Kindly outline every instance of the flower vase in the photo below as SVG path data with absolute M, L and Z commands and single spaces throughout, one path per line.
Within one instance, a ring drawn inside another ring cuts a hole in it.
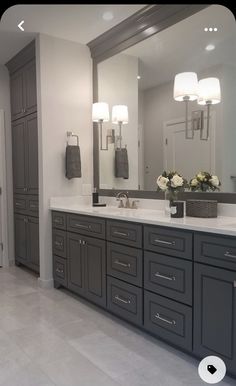
M 170 216 L 171 212 L 170 208 L 171 208 L 173 202 L 177 200 L 178 192 L 174 190 L 166 190 L 165 193 L 165 214 L 169 216 Z

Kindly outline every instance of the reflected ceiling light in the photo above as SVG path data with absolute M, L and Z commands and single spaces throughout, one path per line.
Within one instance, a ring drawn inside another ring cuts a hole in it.
M 114 17 L 113 13 L 109 11 L 105 12 L 104 12 L 102 16 L 105 21 L 109 21 L 113 19 Z
M 137 79 L 140 80 L 141 78 L 140 74 L 139 76 L 138 74 Z
M 206 46 L 205 49 L 207 51 L 211 51 L 215 49 L 215 45 L 211 44 L 210 44 Z

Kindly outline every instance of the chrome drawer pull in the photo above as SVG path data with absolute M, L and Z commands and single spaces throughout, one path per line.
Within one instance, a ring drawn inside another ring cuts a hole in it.
M 128 300 L 121 298 L 118 294 L 117 296 L 116 294 L 115 299 L 121 302 L 126 304 L 130 304 L 131 302 L 128 298 Z
M 157 239 L 155 239 L 154 242 L 167 245 L 175 245 L 175 241 L 171 241 L 171 242 L 163 240 Z
M 162 317 L 161 317 L 159 313 L 158 312 L 155 316 L 155 318 L 156 318 L 162 321 L 171 325 L 176 325 L 176 321 L 174 320 L 169 320 Z
M 115 264 L 122 266 L 126 268 L 130 268 L 131 266 L 131 264 L 130 263 L 126 264 L 128 263 L 124 263 L 118 260 L 115 260 Z
M 160 278 L 172 281 L 175 281 L 176 279 L 176 277 L 174 276 L 167 276 L 163 275 L 158 272 L 157 271 L 154 275 L 157 277 L 161 277 Z
M 79 228 L 86 229 L 87 229 L 87 230 L 91 228 L 91 226 L 84 225 L 76 223 L 74 225 Z
M 64 270 L 62 269 L 56 268 L 56 272 L 59 273 L 64 273 Z
M 22 204 L 18 202 L 15 202 L 15 206 L 20 207 L 22 206 Z
M 55 245 L 61 247 L 63 246 L 63 242 L 61 242 L 55 241 Z
M 54 223 L 62 224 L 62 220 L 58 218 L 55 218 L 54 221 Z
M 230 254 L 229 250 L 228 252 L 227 250 L 225 254 L 224 252 L 224 255 L 225 257 L 236 258 L 236 255 Z
M 129 235 L 129 233 L 127 233 L 117 231 L 112 232 L 117 235 L 128 237 Z
M 30 204 L 30 208 L 36 208 L 39 207 L 35 204 Z

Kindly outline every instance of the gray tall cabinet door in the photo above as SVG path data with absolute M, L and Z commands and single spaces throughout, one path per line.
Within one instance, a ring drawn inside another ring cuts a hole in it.
M 106 247 L 105 241 L 93 238 L 83 236 L 84 243 L 83 248 L 85 271 L 85 296 L 92 301 L 102 306 L 106 306 Z
M 195 271 L 195 283 L 194 320 L 194 352 L 201 357 L 212 355 L 219 356 L 225 363 L 228 371 L 236 375 L 236 290 L 235 286 L 236 276 L 236 272 L 233 272 L 200 264 L 196 264 Z
M 25 122 L 24 117 L 12 123 L 12 149 L 13 171 L 13 185 L 14 193 L 25 193 L 27 184 L 26 179 L 26 163 L 27 161 L 25 151 L 25 145 L 26 141 L 25 132 Z
M 39 265 L 39 222 L 38 218 L 29 217 L 28 219 L 27 228 L 27 254 L 29 263 L 36 267 L 40 266 Z
M 25 112 L 26 114 L 30 114 L 37 111 L 37 100 L 36 79 L 36 64 L 34 59 L 24 66 L 24 104 Z
M 17 261 L 22 263 L 27 262 L 27 218 L 23 215 L 15 215 L 15 255 L 16 261 Z
M 27 186 L 27 194 L 38 194 L 38 140 L 37 117 L 37 113 L 33 113 L 35 114 L 31 114 L 25 118 L 26 143 L 25 144 L 26 148 L 25 151 L 27 160 L 26 164 Z
M 12 74 L 10 78 L 11 98 L 11 110 L 12 120 L 14 120 L 20 118 L 25 115 L 24 114 L 24 72 L 22 68 Z
M 68 269 L 68 288 L 75 292 L 79 294 L 84 294 L 84 276 L 83 269 L 82 246 L 82 237 L 83 236 L 71 233 L 68 233 L 67 238 L 67 247 Z

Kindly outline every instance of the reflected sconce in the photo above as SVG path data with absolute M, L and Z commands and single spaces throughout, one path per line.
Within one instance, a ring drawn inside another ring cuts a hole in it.
M 119 143 L 119 147 L 121 150 L 122 146 L 122 125 L 127 124 L 128 124 L 129 120 L 128 113 L 128 107 L 125 105 L 114 105 L 112 109 L 112 123 L 115 124 L 119 125 L 119 138 L 118 136 Z
M 108 150 L 108 139 L 112 137 L 112 143 L 114 143 L 114 132 L 112 129 L 111 133 L 106 135 L 106 146 L 107 147 L 103 148 L 103 122 L 108 122 L 110 118 L 109 113 L 109 107 L 107 103 L 103 102 L 96 102 L 98 103 L 93 103 L 92 112 L 92 118 L 93 122 L 97 122 L 99 124 L 100 132 L 100 150 Z
M 202 138 L 202 129 L 201 132 L 201 137 L 199 138 L 207 140 L 209 137 L 210 115 L 210 106 L 221 102 L 221 92 L 219 79 L 214 77 L 208 77 L 210 78 L 205 78 L 199 81 L 199 87 L 198 104 L 201 105 L 206 105 L 207 107 L 207 133 L 206 138 Z
M 175 100 L 181 102 L 185 102 L 185 133 L 186 139 L 193 139 L 193 126 L 191 129 L 191 134 L 189 137 L 188 122 L 188 113 L 189 101 L 193 101 L 198 99 L 198 81 L 197 74 L 194 72 L 182 72 L 184 73 L 180 73 L 175 76 L 174 85 L 174 91 L 173 96 Z
M 208 140 L 209 136 L 210 118 L 210 105 L 220 103 L 221 97 L 220 83 L 218 78 L 208 78 L 202 79 L 198 83 L 197 74 L 193 72 L 185 72 L 176 74 L 174 84 L 174 99 L 181 102 L 184 101 L 186 106 L 185 111 L 185 139 L 194 139 L 194 130 L 200 130 L 200 140 Z M 189 130 L 188 121 L 188 107 L 189 101 L 193 101 L 196 100 L 199 105 L 207 105 L 207 133 L 205 139 L 203 135 L 204 125 L 204 114 L 203 110 L 192 111 L 191 126 Z

